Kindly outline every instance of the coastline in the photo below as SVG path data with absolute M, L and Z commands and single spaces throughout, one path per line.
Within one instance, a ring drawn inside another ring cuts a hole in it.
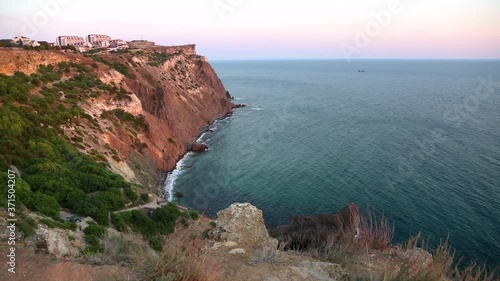
M 159 186 L 158 189 L 158 195 L 166 201 L 170 202 L 174 201 L 174 186 L 176 181 L 178 177 L 182 173 L 185 162 L 193 156 L 197 155 L 199 152 L 186 151 L 179 159 L 176 163 L 175 168 L 165 173 L 165 178 Z M 232 111 L 228 113 L 223 116 L 216 119 L 208 125 L 204 126 L 196 138 L 195 142 L 205 144 L 205 141 L 203 141 L 204 136 L 208 133 L 212 132 L 216 132 L 219 127 L 217 125 L 219 122 L 234 118 L 234 109 L 237 107 L 234 107 Z M 210 147 L 206 150 L 209 151 Z

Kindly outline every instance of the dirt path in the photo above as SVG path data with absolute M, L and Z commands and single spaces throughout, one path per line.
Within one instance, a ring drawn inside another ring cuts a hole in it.
M 126 281 L 138 280 L 130 269 L 116 265 L 93 266 L 70 261 L 57 260 L 49 256 L 31 253 L 29 249 L 19 249 L 16 258 L 16 274 L 9 273 L 3 265 L 6 264 L 4 254 L 1 259 L 2 263 L 0 274 L 0 280 L 5 281 L 66 281 L 70 280 L 79 281 L 101 281 L 128 280 Z M 4 252 L 2 248 L 2 253 Z

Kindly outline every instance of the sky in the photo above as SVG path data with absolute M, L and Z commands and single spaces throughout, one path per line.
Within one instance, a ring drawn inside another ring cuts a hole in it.
M 106 34 L 116 38 L 128 40 L 145 39 L 164 45 L 172 45 L 196 43 L 198 52 L 212 60 L 257 59 L 393 58 L 404 59 L 500 59 L 500 0 L 286 0 L 130 0 L 126 1 L 100 0 L 0 0 L 0 38 L 11 38 L 17 35 L 23 35 L 38 40 L 53 42 L 58 35 Z

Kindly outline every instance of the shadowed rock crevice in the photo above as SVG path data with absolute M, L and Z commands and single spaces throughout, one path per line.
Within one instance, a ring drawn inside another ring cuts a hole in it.
M 360 222 L 359 208 L 356 204 L 352 203 L 336 213 L 327 213 L 316 216 L 312 216 L 300 215 L 293 217 L 288 225 L 280 226 L 270 230 L 270 235 L 286 245 L 286 248 L 300 250 L 305 249 L 320 248 L 333 239 L 343 239 L 345 235 L 350 235 L 353 239 Z

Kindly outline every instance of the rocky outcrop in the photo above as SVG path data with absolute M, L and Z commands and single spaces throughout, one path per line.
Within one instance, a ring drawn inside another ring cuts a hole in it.
M 66 230 L 56 228 L 52 229 L 43 224 L 39 224 L 35 234 L 26 240 L 26 245 L 31 248 L 33 248 L 36 253 L 46 254 L 50 254 L 57 258 L 70 257 L 75 257 L 79 255 L 80 251 L 83 247 L 84 243 L 80 233 L 73 232 Z M 73 235 L 79 236 L 80 239 L 71 242 L 68 236 Z
M 218 257 L 222 258 L 226 272 L 226 280 L 241 281 L 260 281 L 264 280 L 271 281 L 284 281 L 288 280 L 303 281 L 315 280 L 328 281 L 336 281 L 347 280 L 348 276 L 345 270 L 338 264 L 318 261 L 310 256 L 293 251 L 289 252 L 283 251 L 278 246 L 278 241 L 269 236 L 263 220 L 262 211 L 248 203 L 234 203 L 226 209 L 217 213 L 216 226 L 211 235 L 218 241 L 211 248 Z
M 275 228 L 270 231 L 271 236 L 288 245 L 288 247 L 295 249 L 316 248 L 321 247 L 326 241 L 330 241 L 334 238 L 339 238 L 338 235 L 352 235 L 353 239 L 360 222 L 359 209 L 357 205 L 353 203 L 336 213 L 330 214 L 321 214 L 317 216 L 312 216 L 300 215 L 293 217 L 288 225 Z
M 282 251 L 280 247 L 276 248 L 277 241 L 269 236 L 264 224 L 261 211 L 248 203 L 235 203 L 228 208 L 217 213 L 216 226 L 211 235 L 217 240 L 211 248 L 217 256 L 222 257 L 229 276 L 227 280 L 246 281 L 259 280 L 277 281 L 294 280 L 298 281 L 319 280 L 325 281 L 356 280 L 386 280 L 388 276 L 400 280 L 408 280 L 416 276 L 420 276 L 433 262 L 432 254 L 422 249 L 418 248 L 407 249 L 400 247 L 395 247 L 382 250 L 362 247 L 360 251 L 347 251 L 340 254 L 333 254 L 327 251 L 327 256 L 319 255 L 321 261 L 315 259 L 313 253 L 320 253 L 316 249 L 309 251 Z M 300 238 L 299 242 L 309 241 L 310 245 L 318 245 L 321 239 L 327 239 L 326 231 L 333 231 L 334 236 L 339 232 L 345 233 L 351 231 L 355 231 L 360 223 L 359 211 L 357 204 L 350 204 L 339 212 L 332 214 L 324 214 L 314 217 L 308 217 L 303 215 L 293 218 L 290 225 L 276 229 L 274 233 L 283 243 L 289 239 Z M 327 262 L 331 259 L 340 260 L 349 266 L 344 268 L 338 264 Z M 301 226 L 306 232 L 298 232 Z M 308 235 L 304 239 L 303 233 Z
M 277 248 L 278 244 L 277 240 L 270 237 L 264 223 L 263 215 L 262 211 L 258 209 L 254 206 L 248 203 L 234 203 L 228 208 L 217 212 L 216 227 L 212 233 L 216 240 L 228 242 L 235 242 L 239 247 L 256 249 L 269 247 L 270 248 Z
M 188 151 L 197 152 L 203 152 L 207 150 L 208 150 L 208 145 L 195 142 L 189 145 Z

